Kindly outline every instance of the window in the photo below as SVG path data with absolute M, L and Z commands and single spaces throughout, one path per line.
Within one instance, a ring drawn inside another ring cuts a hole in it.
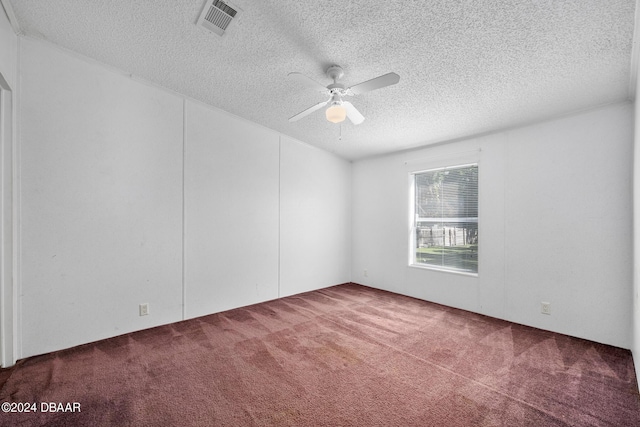
M 475 274 L 478 272 L 478 164 L 455 166 L 412 173 L 413 189 L 412 196 L 413 216 L 410 263 L 414 265 Z

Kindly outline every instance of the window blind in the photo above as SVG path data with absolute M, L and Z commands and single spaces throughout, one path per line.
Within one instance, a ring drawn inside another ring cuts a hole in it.
M 415 238 L 413 239 L 412 260 L 414 264 L 432 266 L 450 270 L 477 273 L 478 269 L 478 164 L 472 164 L 431 170 L 414 174 L 415 218 L 414 227 Z

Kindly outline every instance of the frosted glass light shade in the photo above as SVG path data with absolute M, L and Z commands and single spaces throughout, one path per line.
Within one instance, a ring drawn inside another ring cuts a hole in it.
M 346 112 L 345 108 L 340 105 L 333 105 L 326 109 L 326 116 L 327 120 L 333 123 L 339 123 L 345 120 L 346 116 Z

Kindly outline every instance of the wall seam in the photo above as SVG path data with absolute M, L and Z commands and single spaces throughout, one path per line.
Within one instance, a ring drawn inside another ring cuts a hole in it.
M 14 311 L 14 359 L 19 360 L 23 354 L 23 347 L 22 328 L 23 320 L 22 299 L 18 296 L 22 295 L 21 244 L 21 196 L 20 139 L 20 120 L 18 119 L 20 108 L 20 98 L 22 77 L 20 72 L 22 43 L 22 37 L 17 36 L 16 45 L 16 65 L 15 90 L 13 94 L 14 99 L 13 124 L 13 154 L 14 158 L 13 171 L 13 176 L 14 180 L 13 187 L 13 218 L 14 260 L 13 270 L 14 276 L 14 296 L 13 294 L 14 303 L 13 307 Z
M 507 132 L 503 141 L 504 147 L 503 194 L 503 275 L 503 318 L 509 320 L 510 317 L 507 312 L 508 302 L 508 284 L 507 241 L 508 243 L 507 234 L 508 230 L 507 207 L 508 200 L 507 193 L 507 187 L 509 171 L 509 133 Z
M 277 241 L 278 249 L 278 256 L 277 285 L 277 294 L 279 299 L 282 296 L 281 291 L 281 255 L 282 257 L 281 238 L 282 230 L 281 221 L 282 201 L 281 192 L 282 184 L 281 180 L 282 162 L 282 137 L 280 134 L 278 137 L 278 243 Z
M 182 113 L 182 124 L 183 128 L 182 137 L 182 226 L 181 239 L 182 247 L 181 249 L 182 261 L 182 320 L 186 320 L 187 311 L 186 306 L 186 225 L 186 152 L 187 130 L 186 122 L 187 118 L 186 106 L 187 104 L 186 98 L 183 98 Z

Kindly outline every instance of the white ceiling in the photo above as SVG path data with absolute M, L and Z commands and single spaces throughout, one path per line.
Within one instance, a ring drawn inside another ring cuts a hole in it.
M 117 0 L 99 1 L 57 0 L 2 0 L 11 4 L 21 33 L 53 43 L 326 150 L 351 160 L 512 127 L 631 98 L 634 87 L 631 82 L 635 0 L 381 0 L 228 0 L 243 12 L 222 38 L 195 25 L 205 0 Z M 340 125 L 328 123 L 321 110 L 292 124 L 286 119 L 325 98 L 320 94 L 287 79 L 288 72 L 299 71 L 326 85 L 331 82 L 323 73 L 330 64 L 340 64 L 345 70 L 344 84 L 350 86 L 392 71 L 400 75 L 400 83 L 350 99 L 367 119 L 358 127 L 347 121 Z

